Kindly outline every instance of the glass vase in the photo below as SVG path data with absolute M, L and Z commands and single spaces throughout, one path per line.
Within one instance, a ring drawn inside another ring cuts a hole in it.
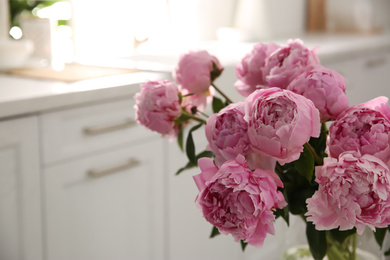
M 362 235 L 354 234 L 345 239 L 344 242 L 340 243 L 334 239 L 332 237 L 328 231 L 326 237 L 327 248 L 326 255 L 323 259 L 326 260 L 385 260 L 383 252 L 379 247 L 376 242 L 372 231 L 367 228 Z M 307 244 L 291 246 L 283 255 L 283 260 L 314 260 L 314 259 Z M 386 240 L 384 244 L 387 244 Z

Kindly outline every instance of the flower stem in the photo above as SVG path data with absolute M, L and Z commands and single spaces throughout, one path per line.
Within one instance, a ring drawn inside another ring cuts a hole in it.
M 210 117 L 208 115 L 200 111 L 198 111 L 196 112 L 202 115 L 207 118 Z
M 314 149 L 309 143 L 305 143 L 305 147 L 310 151 L 313 156 L 315 161 L 318 165 L 322 165 L 323 163 L 322 159 L 320 158 Z
M 211 85 L 215 88 L 215 90 L 219 93 L 225 98 L 228 103 L 233 103 L 231 99 L 226 96 L 212 81 Z
M 349 256 L 350 256 L 349 252 L 347 256 L 345 256 L 345 249 L 331 237 L 330 233 L 327 232 L 326 234 L 327 246 L 327 254 L 326 254 L 329 260 L 350 260 L 349 257 L 347 258 L 345 257 Z M 346 249 L 348 250 L 348 246 Z
M 355 233 L 354 235 L 353 233 L 352 240 L 352 249 L 351 260 L 355 260 L 356 259 L 356 255 L 357 239 L 357 233 Z
M 185 116 L 195 120 L 203 124 L 204 124 L 208 123 L 204 120 L 198 117 L 187 112 L 183 109 L 182 111 L 182 115 L 186 115 Z
M 330 260 L 347 260 L 340 251 L 335 245 L 331 245 L 329 249 L 328 250 L 327 255 Z

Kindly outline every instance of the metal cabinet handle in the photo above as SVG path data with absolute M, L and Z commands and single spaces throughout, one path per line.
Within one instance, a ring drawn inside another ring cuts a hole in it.
M 92 136 L 110 132 L 118 130 L 123 129 L 136 125 L 138 123 L 133 119 L 127 119 L 126 121 L 115 124 L 103 126 L 93 127 L 85 127 L 83 130 L 84 134 L 90 136 Z
M 126 163 L 122 164 L 112 167 L 106 169 L 94 170 L 89 170 L 87 173 L 88 176 L 92 178 L 97 178 L 108 175 L 112 174 L 128 169 L 136 167 L 139 165 L 140 165 L 140 161 L 139 161 L 135 159 L 129 159 Z

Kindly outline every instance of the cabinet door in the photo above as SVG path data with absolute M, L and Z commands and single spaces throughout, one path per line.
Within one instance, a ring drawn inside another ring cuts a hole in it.
M 135 120 L 135 113 L 133 107 L 135 102 L 134 99 L 125 99 L 111 102 L 51 112 L 43 114 L 41 118 L 43 137 L 42 135 L 43 151 L 43 162 L 47 165 L 52 164 L 86 155 L 94 152 L 101 151 L 126 142 L 131 142 L 135 140 L 146 139 L 157 134 L 139 125 Z
M 0 259 L 13 260 L 30 260 L 42 259 L 41 217 L 40 188 L 40 169 L 38 139 L 38 125 L 36 117 L 29 117 L 20 119 L 10 120 L 0 122 Z
M 122 149 L 85 158 L 81 160 L 48 168 L 44 172 L 44 178 L 46 205 L 46 227 L 48 260 L 97 260 L 164 259 L 164 213 L 164 191 L 163 142 L 158 139 L 135 145 L 125 145 Z

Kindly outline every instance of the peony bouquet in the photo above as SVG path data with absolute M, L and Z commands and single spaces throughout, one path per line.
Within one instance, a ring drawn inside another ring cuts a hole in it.
M 305 232 L 312 257 L 317 260 L 326 257 L 330 260 L 356 259 L 356 236 L 368 228 L 373 231 L 378 244 L 382 246 L 390 221 L 390 109 L 387 97 L 379 97 L 362 104 L 350 106 L 346 94 L 346 84 L 344 78 L 335 71 L 321 66 L 315 49 L 307 49 L 300 40 L 291 40 L 284 45 L 258 43 L 236 66 L 237 80 L 233 87 L 244 97 L 242 102 L 234 102 L 213 82 L 223 73 L 223 67 L 217 58 L 205 51 L 191 51 L 182 55 L 173 73 L 174 81 L 164 80 L 147 82 L 141 85 L 141 91 L 136 94 L 136 118 L 140 124 L 171 139 L 177 139 L 179 147 L 186 153 L 189 161 L 177 174 L 189 168 L 199 167 L 199 174 L 193 177 L 199 192 L 195 201 L 206 221 L 213 225 L 212 236 L 219 234 L 229 234 L 245 249 L 246 245 L 261 247 L 268 234 L 274 234 L 274 220 L 280 217 L 289 223 L 289 214 L 301 216 L 306 225 Z M 196 153 L 193 132 L 203 127 L 208 144 L 201 153 Z M 206 114 L 208 104 L 212 115 Z

